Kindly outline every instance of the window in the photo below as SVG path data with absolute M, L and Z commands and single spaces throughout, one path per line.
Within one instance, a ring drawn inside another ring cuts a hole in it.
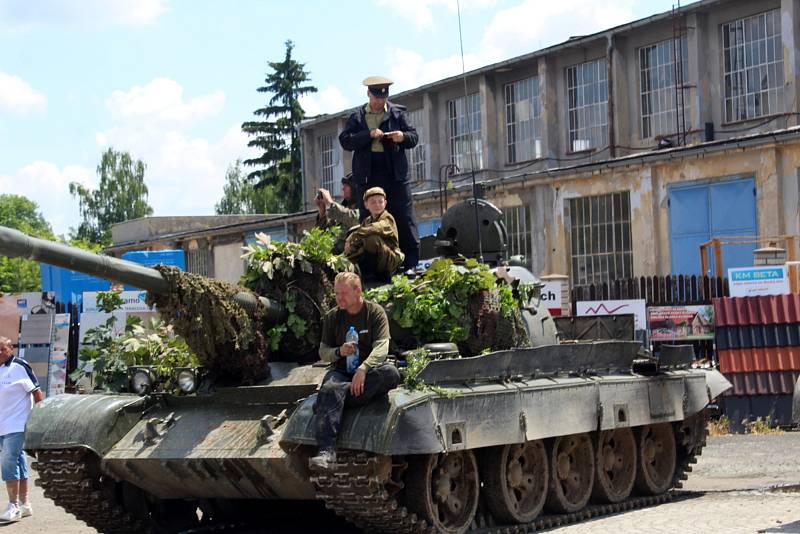
M 502 209 L 504 223 L 506 227 L 508 235 L 508 252 L 509 256 L 522 255 L 526 258 L 528 268 L 532 269 L 532 221 L 531 206 L 518 206 L 518 207 Z
M 677 93 L 684 90 L 681 86 L 688 77 L 688 38 L 684 36 L 677 40 L 667 40 L 639 49 L 641 120 L 641 138 L 646 139 L 661 135 L 676 134 L 685 128 L 679 127 L 679 120 L 683 121 L 687 112 L 677 113 L 686 101 L 683 94 Z
M 569 142 L 570 150 L 574 152 L 586 150 L 593 148 L 604 148 L 608 143 L 608 127 L 607 120 L 608 100 L 607 63 L 606 58 L 583 63 L 567 69 Z
M 410 152 L 410 181 L 420 183 L 425 182 L 427 175 L 427 162 L 426 158 L 427 150 L 427 144 L 422 140 L 427 139 L 427 122 L 425 119 L 424 109 L 419 109 L 407 113 L 407 120 L 417 131 L 419 135 L 419 142 Z
M 782 51 L 780 9 L 776 9 L 761 14 L 741 19 L 722 25 L 724 65 L 725 117 L 727 122 L 749 119 L 783 112 L 785 108 L 784 103 L 784 80 Z
M 186 268 L 187 272 L 198 274 L 207 277 L 214 277 L 214 267 L 213 252 L 210 247 L 191 249 L 186 251 Z
M 467 96 L 448 101 L 448 130 L 450 150 L 450 163 L 456 164 L 461 172 L 471 170 L 474 161 L 475 169 L 483 168 L 482 155 L 481 130 L 480 95 L 476 93 Z M 472 149 L 470 149 L 470 137 L 472 141 Z
M 632 253 L 629 192 L 616 193 L 569 199 L 567 203 L 567 214 L 570 243 L 571 279 L 573 286 L 614 282 L 614 280 L 632 277 Z
M 328 190 L 335 196 L 341 195 L 341 183 L 337 176 L 340 172 L 339 167 L 339 153 L 336 139 L 334 135 L 326 135 L 319 138 L 321 162 L 320 161 L 321 177 L 320 186 Z
M 542 156 L 541 138 L 540 103 L 538 77 L 532 77 L 505 85 L 505 101 L 507 144 L 507 161 L 511 163 L 535 159 Z

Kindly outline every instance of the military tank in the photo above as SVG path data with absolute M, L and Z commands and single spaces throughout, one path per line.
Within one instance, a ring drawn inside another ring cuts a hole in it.
M 416 376 L 425 387 L 414 391 L 401 386 L 367 406 L 347 411 L 338 440 L 336 465 L 330 471 L 311 471 L 307 460 L 316 452 L 312 416 L 316 391 L 326 369 L 318 364 L 301 365 L 290 361 L 270 362 L 267 378 L 252 385 L 218 385 L 190 396 L 167 393 L 67 395 L 51 397 L 35 406 L 27 425 L 25 448 L 33 456 L 45 496 L 101 532 L 174 532 L 206 527 L 234 530 L 243 517 L 265 528 L 280 512 L 320 502 L 365 532 L 525 532 L 666 501 L 685 478 L 705 445 L 706 409 L 730 385 L 717 370 L 694 368 L 691 347 L 665 348 L 658 360 L 642 353 L 639 343 L 627 341 L 559 342 L 546 307 L 535 297 L 523 312 L 532 346 L 461 358 L 450 344 L 428 347 L 442 352 Z M 160 271 L 121 260 L 91 254 L 0 227 L 0 254 L 29 258 L 140 287 L 156 294 L 170 291 Z M 478 254 L 493 261 L 504 258 L 506 233 L 499 210 L 485 201 L 461 202 L 446 212 L 435 244 L 438 251 L 451 254 Z M 230 297 L 272 323 L 283 314 L 282 304 L 243 291 Z M 462 222 L 477 209 L 484 232 L 479 247 Z M 293 521 L 300 529 L 309 513 L 298 513 Z M 525 276 L 524 270 L 514 268 L 501 274 Z

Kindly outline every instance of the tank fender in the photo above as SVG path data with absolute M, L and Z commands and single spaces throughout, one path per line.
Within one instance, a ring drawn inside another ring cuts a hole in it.
M 31 451 L 80 447 L 89 449 L 102 456 L 134 426 L 145 410 L 153 401 L 147 398 L 130 395 L 82 395 L 62 394 L 47 399 L 35 405 L 27 422 L 25 433 L 25 450 Z
M 725 377 L 722 373 L 716 370 L 709 370 L 705 372 L 706 376 L 706 380 L 709 398 L 709 402 L 734 386 L 725 378 Z

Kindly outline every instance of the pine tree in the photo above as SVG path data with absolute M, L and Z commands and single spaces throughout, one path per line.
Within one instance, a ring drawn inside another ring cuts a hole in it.
M 265 85 L 256 90 L 261 93 L 272 94 L 266 106 L 256 110 L 253 114 L 265 120 L 245 122 L 242 126 L 243 131 L 253 137 L 247 145 L 263 150 L 261 157 L 244 160 L 246 166 L 259 167 L 248 175 L 249 179 L 258 181 L 256 188 L 266 187 L 274 201 L 267 206 L 269 212 L 293 212 L 299 210 L 301 205 L 301 194 L 300 143 L 297 129 L 305 114 L 298 100 L 302 95 L 317 92 L 317 88 L 309 84 L 309 73 L 305 71 L 305 64 L 299 63 L 292 58 L 293 42 L 288 39 L 284 61 L 268 63 L 272 70 L 265 79 Z

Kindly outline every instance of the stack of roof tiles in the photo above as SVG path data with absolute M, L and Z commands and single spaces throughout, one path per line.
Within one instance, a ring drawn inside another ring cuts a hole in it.
M 714 299 L 716 349 L 720 370 L 734 386 L 725 395 L 741 397 L 772 396 L 774 406 L 787 404 L 774 396 L 791 396 L 800 372 L 800 294 L 747 297 L 727 297 Z M 751 398 L 750 406 L 755 405 Z
M 720 369 L 733 384 L 733 389 L 727 394 L 738 395 L 771 395 L 792 394 L 795 382 L 800 374 L 800 294 L 748 297 L 727 297 L 714 299 L 716 347 Z

